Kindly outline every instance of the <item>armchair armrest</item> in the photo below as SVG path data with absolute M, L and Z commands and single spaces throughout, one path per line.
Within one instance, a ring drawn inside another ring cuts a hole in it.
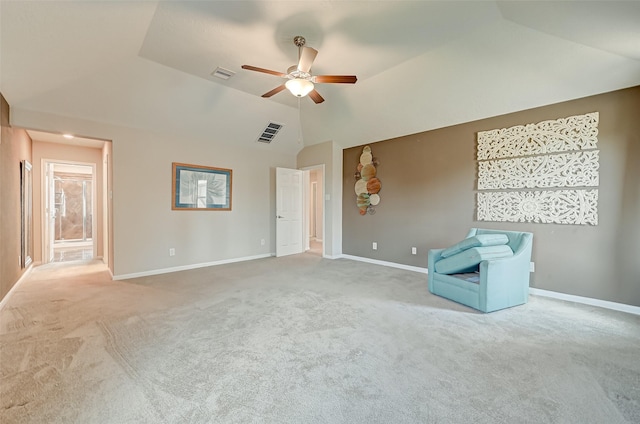
M 435 272 L 435 263 L 439 260 L 441 259 L 441 253 L 446 249 L 430 249 L 428 253 L 428 273 Z
M 428 266 L 427 270 L 428 278 L 428 285 L 429 291 L 433 293 L 433 285 L 432 280 L 433 282 L 433 275 L 435 272 L 435 264 L 441 257 L 441 253 L 446 249 L 430 249 L 428 253 Z
M 526 302 L 528 298 L 530 270 L 530 263 L 532 244 L 532 235 L 524 235 L 523 239 L 514 253 L 513 257 L 508 258 L 484 261 L 480 263 L 480 304 L 485 310 L 490 311 L 496 309 L 498 305 L 505 304 L 522 303 Z

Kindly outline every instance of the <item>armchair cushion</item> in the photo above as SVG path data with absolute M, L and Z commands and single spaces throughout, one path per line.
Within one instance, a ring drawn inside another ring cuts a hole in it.
M 435 272 L 443 274 L 449 274 L 462 273 L 474 271 L 481 261 L 508 258 L 513 256 L 513 252 L 509 245 L 504 245 L 477 247 L 473 247 L 456 254 L 440 260 L 435 263 Z
M 444 259 L 462 252 L 465 250 L 476 247 L 494 246 L 499 245 L 504 245 L 510 242 L 506 234 L 480 234 L 467 238 L 456 244 L 442 251 L 441 256 Z

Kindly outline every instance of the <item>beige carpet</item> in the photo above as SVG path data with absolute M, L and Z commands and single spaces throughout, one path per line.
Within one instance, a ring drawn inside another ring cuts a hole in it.
M 640 423 L 640 317 L 533 296 L 527 305 L 485 315 L 428 293 L 424 274 L 345 260 L 328 260 L 308 253 L 291 257 L 266 259 L 111 283 L 103 264 L 53 264 L 34 269 L 29 279 L 19 286 L 0 315 L 0 423 L 509 423 Z

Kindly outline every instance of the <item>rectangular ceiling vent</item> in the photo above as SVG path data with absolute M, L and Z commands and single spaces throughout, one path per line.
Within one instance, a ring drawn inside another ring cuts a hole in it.
M 270 122 L 263 131 L 257 140 L 259 142 L 266 143 L 270 143 L 276 135 L 282 128 L 285 125 L 272 122 Z
M 212 76 L 226 80 L 227 80 L 236 74 L 232 71 L 221 67 L 217 67 L 211 74 Z

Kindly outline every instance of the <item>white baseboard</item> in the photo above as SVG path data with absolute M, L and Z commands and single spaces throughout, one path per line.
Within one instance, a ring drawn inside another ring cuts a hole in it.
M 272 257 L 273 253 L 268 253 L 259 255 L 215 261 L 188 265 L 154 270 L 135 273 L 116 275 L 112 276 L 114 280 L 122 280 L 142 277 L 162 274 L 207 267 L 232 263 Z
M 640 315 L 640 307 L 608 301 L 574 295 L 567 294 L 546 290 L 534 288 L 529 289 L 530 294 L 540 296 L 552 298 L 599 307 L 607 309 L 619 311 L 637 315 Z M 342 258 L 370 263 L 428 274 L 428 269 L 385 261 L 378 260 L 367 258 L 344 254 L 332 257 L 325 256 L 330 259 L 335 259 Z
M 585 297 L 567 294 L 546 290 L 534 288 L 529 289 L 530 294 L 573 302 L 615 310 L 637 315 L 640 315 L 640 307 L 608 301 Z
M 529 292 L 533 295 L 552 298 L 604 308 L 628 313 L 636 315 L 640 315 L 640 307 L 608 301 L 557 292 L 535 288 L 530 288 Z M 136 273 L 117 275 L 113 275 L 113 280 L 121 280 L 161 274 L 206 267 L 265 258 L 274 256 L 273 253 L 202 263 L 154 270 Z M 324 255 L 323 257 L 329 259 L 346 259 L 401 269 L 426 274 L 428 273 L 428 269 L 419 267 L 345 254 L 337 255 Z M 33 264 L 25 272 L 7 294 L 0 302 L 0 309 L 1 311 L 10 296 L 17 287 L 25 278 L 32 269 Z
M 333 259 L 339 259 L 343 257 L 342 255 L 329 255 L 325 254 L 324 253 L 323 258 L 335 260 Z
M 385 266 L 396 268 L 427 274 L 427 268 L 425 268 L 396 263 L 368 258 L 343 254 L 336 257 L 330 258 L 333 259 L 342 258 L 347 259 L 364 262 Z
M 0 312 L 5 307 L 8 302 L 9 299 L 13 294 L 17 288 L 22 282 L 26 280 L 26 278 L 33 268 L 34 267 L 34 263 L 32 262 L 27 268 L 25 271 L 22 275 L 11 288 L 0 302 Z

